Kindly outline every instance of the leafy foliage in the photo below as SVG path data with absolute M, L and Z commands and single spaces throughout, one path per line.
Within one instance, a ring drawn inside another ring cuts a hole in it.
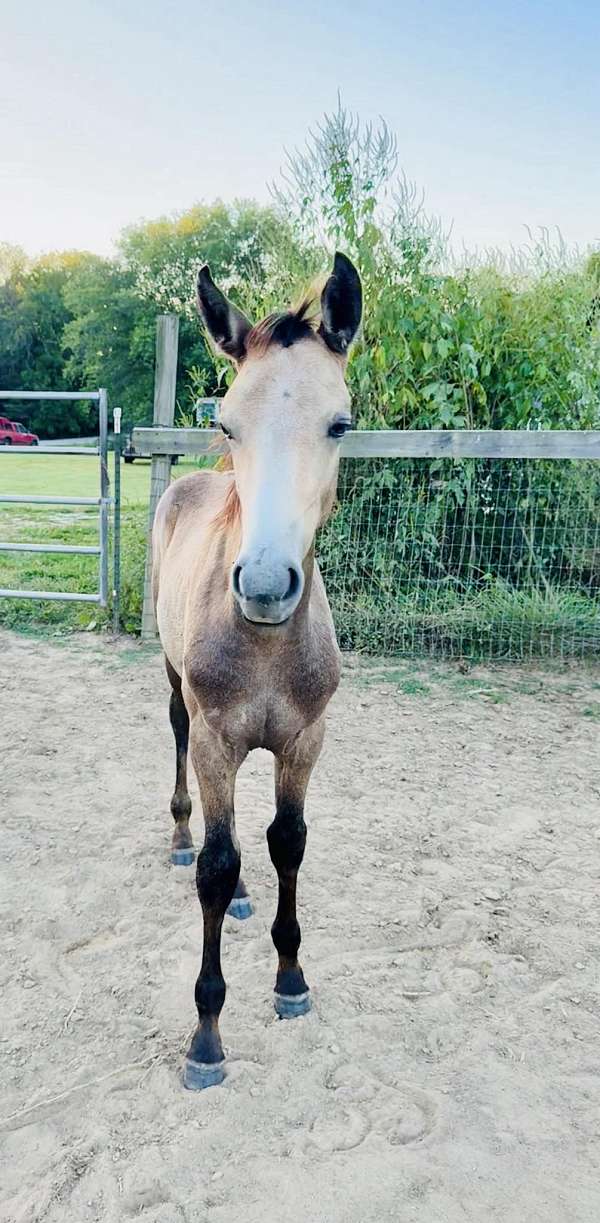
M 245 289 L 244 306 L 250 309 L 269 297 L 265 276 L 272 248 L 281 252 L 287 240 L 287 226 L 272 209 L 241 201 L 233 205 L 198 205 L 183 214 L 133 226 L 122 235 L 117 258 L 109 260 L 84 252 L 66 252 L 31 261 L 17 248 L 0 246 L 0 384 L 6 389 L 72 390 L 108 386 L 111 403 L 122 407 L 125 424 L 152 419 L 156 314 L 166 310 L 180 313 L 178 397 L 183 410 L 190 407 L 198 394 L 211 394 L 222 383 L 223 369 L 204 340 L 194 308 L 194 283 L 198 266 L 208 259 L 229 292 L 240 300 Z M 43 436 L 75 435 L 95 431 L 94 412 L 84 405 L 40 402 L 20 405 L 19 416 Z
M 497 256 L 454 267 L 448 240 L 437 220 L 427 215 L 414 184 L 397 175 L 397 147 L 384 122 L 376 131 L 349 115 L 341 106 L 311 136 L 304 152 L 289 157 L 284 185 L 275 196 L 303 242 L 345 249 L 360 267 L 365 297 L 365 319 L 362 340 L 355 349 L 349 370 L 359 426 L 368 428 L 591 427 L 597 422 L 600 391 L 600 343 L 586 323 L 599 280 L 596 255 L 584 267 L 569 258 L 560 240 L 553 247 L 545 234 L 507 268 Z

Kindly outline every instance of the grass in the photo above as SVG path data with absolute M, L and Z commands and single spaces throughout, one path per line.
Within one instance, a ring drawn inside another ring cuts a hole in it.
M 573 668 L 572 663 L 555 659 L 546 661 L 534 660 L 535 674 L 527 674 L 521 666 L 507 666 L 496 660 L 469 668 L 470 673 L 464 673 L 464 662 L 420 658 L 397 660 L 365 657 L 349 664 L 353 681 L 366 688 L 389 686 L 405 697 L 439 696 L 443 692 L 450 702 L 449 708 L 458 701 L 502 707 L 516 702 L 521 703 L 524 696 L 548 703 L 569 701 L 573 714 L 595 722 L 600 720 L 600 701 L 589 699 L 588 692 L 600 687 L 588 671 L 571 670 L 572 679 L 565 684 L 563 667 Z
M 342 648 L 366 652 L 419 656 L 442 656 L 455 658 L 521 660 L 546 657 L 574 658 L 600 654 L 600 622 L 598 601 L 579 591 L 558 586 L 515 588 L 498 578 L 487 583 L 483 589 L 472 588 L 461 591 L 419 582 L 417 576 L 411 584 L 410 574 L 392 600 L 379 601 L 375 595 L 360 593 L 357 598 L 347 585 L 337 591 L 334 583 L 328 583 L 328 593 L 334 609 L 338 636 Z
M 53 495 L 69 497 L 99 496 L 99 461 L 97 456 L 75 456 L 43 454 L 33 455 L 6 456 L 2 452 L 0 470 L 0 491 L 20 495 Z M 147 505 L 150 479 L 150 463 L 121 464 L 122 507 Z M 178 465 L 174 468 L 174 474 L 183 474 L 182 466 Z M 11 510 L 30 510 L 27 506 L 17 507 L 5 507 Z M 109 457 L 109 470 L 112 479 L 112 456 Z

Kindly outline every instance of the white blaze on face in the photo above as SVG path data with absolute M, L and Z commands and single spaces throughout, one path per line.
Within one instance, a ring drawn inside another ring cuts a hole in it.
M 301 598 L 304 579 L 302 567 L 335 482 L 339 457 L 339 444 L 328 434 L 332 418 L 349 412 L 341 363 L 316 339 L 301 341 L 287 349 L 275 346 L 262 356 L 249 359 L 224 400 L 220 418 L 232 437 L 230 444 L 241 511 L 242 543 L 234 571 L 233 590 L 249 618 L 275 623 L 288 618 Z M 269 600 L 274 606 L 264 611 Z
M 267 548 L 288 552 L 300 565 L 304 557 L 303 546 L 303 508 L 300 501 L 299 457 L 281 428 L 273 429 L 264 425 L 255 431 L 252 447 L 246 462 L 242 464 L 241 481 L 237 484 L 242 508 L 242 553 L 254 552 Z

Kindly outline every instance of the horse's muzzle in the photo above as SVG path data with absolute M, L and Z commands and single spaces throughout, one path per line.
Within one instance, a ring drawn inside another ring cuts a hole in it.
M 232 571 L 232 592 L 246 619 L 256 624 L 271 625 L 283 624 L 293 614 L 301 599 L 304 586 L 304 574 L 301 566 L 289 560 L 276 558 L 265 548 L 253 556 L 240 555 Z

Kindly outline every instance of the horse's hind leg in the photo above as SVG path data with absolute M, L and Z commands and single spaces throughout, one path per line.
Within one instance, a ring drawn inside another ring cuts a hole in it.
M 176 776 L 175 787 L 170 806 L 175 823 L 175 828 L 172 839 L 171 861 L 177 865 L 191 865 L 194 860 L 194 851 L 189 825 L 192 805 L 187 786 L 187 765 L 189 734 L 189 717 L 182 695 L 180 678 L 166 658 L 166 668 L 172 689 L 169 705 L 169 716 L 175 739 L 176 749 Z
M 306 825 L 304 821 L 304 799 L 311 773 L 320 752 L 323 740 L 324 725 L 320 720 L 297 738 L 292 749 L 276 759 L 276 815 L 267 832 L 270 855 L 278 874 L 279 887 L 278 906 L 271 933 L 279 958 L 275 989 L 275 1011 L 283 1018 L 292 1018 L 306 1013 L 310 1008 L 310 993 L 297 957 L 301 939 L 300 927 L 296 915 L 296 888 L 298 871 L 303 859 L 306 839 Z
M 227 909 L 227 914 L 240 920 L 243 920 L 250 917 L 253 912 L 252 905 L 243 881 L 240 876 L 237 884 L 234 895 Z

